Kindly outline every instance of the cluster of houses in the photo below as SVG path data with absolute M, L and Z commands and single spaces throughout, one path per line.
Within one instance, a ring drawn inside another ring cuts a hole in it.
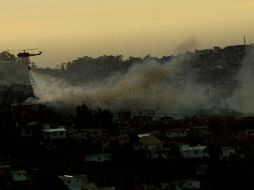
M 16 186 L 17 187 L 16 189 L 21 188 L 19 189 L 24 189 L 28 187 L 30 185 L 28 185 L 31 180 L 31 179 L 27 171 L 25 170 L 16 170 L 12 169 L 10 165 L 2 163 L 0 163 L 0 178 L 1 188 L 5 188 L 7 189 L 11 186 L 14 190 Z
M 56 147 L 66 145 L 70 142 L 74 142 L 84 148 L 80 150 L 84 152 L 81 157 L 83 165 L 101 167 L 117 163 L 132 162 L 128 160 L 130 156 L 135 159 L 142 154 L 142 161 L 149 163 L 166 163 L 186 161 L 195 163 L 195 171 L 193 175 L 186 177 L 164 179 L 156 183 L 149 183 L 146 181 L 139 182 L 138 189 L 178 190 L 191 189 L 204 189 L 203 186 L 202 176 L 207 176 L 209 160 L 214 158 L 213 152 L 216 148 L 218 159 L 226 162 L 236 157 L 242 157 L 242 151 L 239 147 L 239 142 L 243 139 L 254 139 L 254 132 L 251 128 L 238 131 L 234 134 L 230 132 L 226 133 L 218 133 L 208 125 L 206 119 L 198 124 L 185 120 L 179 120 L 177 121 L 169 117 L 164 117 L 159 120 L 157 116 L 149 112 L 144 118 L 140 112 L 133 115 L 126 113 L 118 115 L 114 120 L 116 127 L 113 132 L 106 127 L 102 128 L 77 127 L 73 124 L 67 126 L 63 125 L 42 124 L 41 122 L 35 121 L 28 122 L 24 125 L 15 124 L 18 138 L 21 143 L 33 143 L 35 139 L 39 141 L 40 146 L 54 145 Z M 102 186 L 93 181 L 89 181 L 85 172 L 78 175 L 70 172 L 58 174 L 57 177 L 68 190 L 101 190 L 105 189 L 113 190 L 118 188 L 113 185 Z M 32 183 L 33 179 L 33 174 L 24 168 L 18 169 L 13 169 L 7 164 L 0 165 L 0 175 L 8 174 L 5 178 L 18 186 Z M 119 154 L 118 150 L 122 150 L 122 157 L 126 157 L 119 161 Z M 91 152 L 87 151 L 85 147 L 94 145 Z M 136 174 L 132 174 L 136 177 L 143 178 Z
M 10 165 L 0 165 L 0 176 L 3 181 L 6 185 L 7 189 L 9 188 L 14 189 L 32 189 L 33 187 L 32 182 L 33 184 L 33 179 L 37 175 L 35 170 L 34 173 L 23 170 L 13 170 Z M 58 175 L 57 177 L 59 181 L 66 189 L 71 190 L 116 190 L 116 186 L 109 186 L 105 184 L 102 186 L 98 186 L 96 183 L 89 181 L 88 176 L 84 174 L 80 175 Z M 201 188 L 201 182 L 198 180 L 189 178 L 191 179 L 175 180 L 168 182 L 162 182 L 158 185 L 154 185 L 150 183 L 144 183 L 140 185 L 136 187 L 143 190 L 148 190 L 152 189 L 157 190 L 197 190 Z
M 34 178 L 36 178 L 36 170 L 34 169 L 35 171 L 29 172 L 26 170 L 15 170 L 9 165 L 0 164 L 0 179 L 1 177 L 0 183 L 1 187 L 8 189 L 15 189 L 20 190 L 27 189 L 25 190 L 33 189 L 33 182 Z M 106 186 L 100 187 L 93 182 L 88 181 L 88 176 L 83 174 L 84 175 L 59 175 L 58 177 L 60 181 L 60 185 L 61 183 L 63 184 L 58 187 L 64 186 L 69 190 L 115 190 L 115 186 Z
M 197 126 L 190 128 L 182 127 L 184 128 L 166 128 L 157 131 L 155 130 L 147 131 L 144 133 L 133 133 L 129 134 L 128 132 L 119 134 L 110 134 L 110 131 L 106 129 L 99 129 L 91 128 L 75 129 L 75 127 L 57 126 L 59 127 L 52 128 L 48 125 L 44 125 L 43 128 L 38 131 L 38 123 L 34 121 L 27 124 L 26 127 L 22 127 L 19 134 L 21 139 L 27 139 L 32 138 L 37 134 L 36 138 L 40 137 L 41 142 L 45 143 L 50 142 L 51 144 L 65 142 L 72 140 L 85 143 L 87 142 L 101 145 L 101 149 L 98 150 L 97 154 L 87 155 L 85 159 L 87 161 L 97 161 L 112 160 L 112 155 L 107 151 L 115 145 L 119 147 L 125 146 L 132 147 L 133 150 L 144 150 L 148 159 L 164 158 L 164 159 L 181 156 L 182 158 L 191 159 L 202 159 L 209 158 L 209 149 L 207 139 L 209 136 L 211 140 L 213 138 L 208 126 Z M 236 155 L 236 148 L 229 145 L 220 145 L 220 154 L 221 158 L 227 158 L 231 155 Z M 172 144 L 173 148 L 177 148 L 179 155 L 170 154 L 172 151 Z M 194 144 L 192 140 L 198 138 L 203 140 L 198 144 Z M 245 130 L 245 134 L 250 136 L 253 133 L 249 130 Z M 104 154 L 105 150 L 108 154 Z
M 87 175 L 64 175 L 62 176 L 58 176 L 61 180 L 66 186 L 68 189 L 69 190 L 115 190 L 115 188 L 114 186 L 110 186 L 98 187 L 95 183 L 91 182 L 88 181 L 88 179 Z

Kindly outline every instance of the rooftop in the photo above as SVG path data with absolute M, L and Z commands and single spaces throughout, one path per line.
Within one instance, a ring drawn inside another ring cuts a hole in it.
M 46 132 L 64 132 L 67 130 L 64 128 L 57 128 L 55 129 L 44 129 L 41 131 Z
M 199 145 L 191 147 L 192 146 L 187 145 L 183 145 L 181 148 L 181 150 L 184 150 L 182 151 L 187 150 L 195 150 L 193 151 L 198 150 L 203 150 L 207 148 L 207 146 L 203 146 Z
M 162 141 L 161 141 L 156 137 L 150 134 L 147 134 L 140 137 L 139 135 L 139 140 L 141 144 L 148 145 L 154 144 L 152 145 L 162 144 Z

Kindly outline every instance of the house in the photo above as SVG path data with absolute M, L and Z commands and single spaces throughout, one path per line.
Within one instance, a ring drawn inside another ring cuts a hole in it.
M 22 128 L 20 131 L 20 135 L 22 138 L 26 138 L 34 136 L 33 135 L 33 129 L 30 127 L 24 127 L 26 128 Z
M 208 126 L 196 126 L 192 128 L 192 130 L 193 134 L 197 136 L 202 137 L 206 135 L 210 134 Z
M 87 140 L 88 139 L 87 132 L 85 129 L 74 129 L 70 131 L 70 135 L 73 139 L 80 140 Z
M 112 160 L 112 156 L 111 154 L 107 154 L 101 153 L 103 154 L 96 154 L 86 155 L 85 157 L 85 161 L 88 162 L 103 162 L 110 161 Z
M 11 166 L 9 165 L 7 165 L 0 163 L 0 173 L 2 173 L 6 172 L 6 173 L 10 172 L 10 170 Z
M 161 188 L 159 189 L 164 190 L 191 190 L 200 189 L 200 181 L 196 180 L 188 179 L 186 180 L 182 180 L 169 182 L 165 183 L 166 182 L 161 183 Z
M 131 111 L 127 110 L 123 110 L 119 111 L 114 114 L 114 118 L 113 118 L 115 122 L 126 123 L 130 122 L 132 118 L 132 114 Z
M 214 54 L 215 53 L 217 53 L 221 50 L 219 46 L 217 46 L 213 47 Z
M 200 189 L 200 181 L 196 180 L 188 179 L 189 180 L 185 180 L 182 185 L 182 189 L 189 190 Z
M 159 156 L 158 152 L 163 149 L 163 142 L 156 137 L 152 134 L 139 134 L 138 137 L 138 141 L 134 147 L 134 149 L 139 150 L 146 150 L 148 153 L 147 157 L 152 159 L 154 158 L 158 158 Z
M 20 130 L 20 136 L 23 138 L 30 138 L 37 135 L 38 136 L 40 131 L 38 127 L 39 123 L 37 121 L 34 121 L 27 123 L 26 126 L 22 127 Z
M 11 166 L 9 165 L 4 165 L 0 164 L 0 189 L 2 188 L 3 190 L 5 185 L 5 187 L 14 182 L 12 180 L 11 170 Z
M 180 152 L 183 157 L 186 158 L 206 158 L 204 157 L 208 158 L 209 156 L 208 152 L 207 151 L 207 146 L 203 146 L 199 145 L 191 147 L 192 146 L 186 145 L 182 145 L 180 148 Z
M 10 174 L 11 170 L 11 166 L 9 165 L 4 165 L 0 164 L 0 178 L 2 178 L 4 176 L 8 176 Z
M 82 182 L 81 178 L 77 176 L 65 175 L 63 176 L 59 176 L 59 177 L 67 187 L 68 189 L 69 190 L 81 190 Z
M 160 123 L 167 125 L 173 122 L 174 120 L 174 118 L 173 117 L 165 116 L 167 115 L 160 117 L 159 122 L 160 120 Z
M 89 183 L 82 185 L 82 190 L 114 190 L 117 188 L 113 187 L 99 187 L 94 183 Z
M 222 152 L 221 158 L 227 158 L 231 155 L 234 155 L 236 152 L 235 148 L 231 147 L 223 147 L 221 148 Z
M 179 138 L 186 137 L 188 135 L 189 129 L 181 128 L 177 128 L 173 129 L 166 129 L 165 131 L 165 135 L 170 138 Z
M 95 183 L 89 182 L 88 181 L 88 176 L 86 175 L 64 175 L 62 176 L 58 176 L 60 180 L 64 183 L 68 190 L 115 190 L 115 187 L 108 187 L 106 186 L 102 187 L 98 187 Z
M 119 145 L 121 145 L 128 144 L 130 142 L 130 138 L 129 135 L 119 135 L 118 137 L 117 135 Z
M 132 119 L 135 121 L 146 123 L 149 123 L 154 121 L 158 118 L 157 117 L 156 113 L 152 110 L 144 110 L 141 112 L 142 111 L 137 111 L 132 113 Z
M 68 130 L 68 132 L 73 139 L 76 139 L 83 140 L 91 138 L 94 139 L 104 136 L 108 135 L 108 130 L 104 129 L 98 129 L 89 128 L 85 129 L 74 129 Z
M 244 129 L 244 133 L 246 136 L 250 136 L 250 137 L 254 136 L 254 129 L 246 129 L 245 131 Z
M 112 144 L 122 145 L 127 144 L 130 142 L 130 138 L 129 135 L 117 135 L 119 136 L 114 136 L 110 137 L 110 140 Z
M 98 188 L 96 184 L 92 183 L 86 183 L 88 184 L 83 184 L 82 186 L 82 190 L 98 190 Z
M 118 122 L 118 126 L 116 130 L 117 130 L 117 134 L 122 135 L 127 135 L 131 132 L 131 128 L 130 125 L 126 124 L 121 124 L 123 123 L 119 124 Z
M 172 182 L 165 182 L 161 183 L 161 188 L 159 189 L 164 190 L 182 190 L 181 183 L 181 181 L 174 181 Z
M 14 170 L 16 171 L 11 171 L 13 181 L 18 182 L 22 181 L 26 181 L 30 180 L 28 178 L 28 174 L 26 170 Z
M 86 133 L 86 134 L 88 138 L 96 138 L 107 135 L 108 134 L 108 130 L 104 129 L 97 129 L 89 128 L 87 129 L 82 130 Z
M 61 128 L 47 129 L 43 129 L 42 132 L 42 136 L 44 140 L 49 140 L 64 139 L 66 138 L 66 129 L 63 127 L 59 127 Z

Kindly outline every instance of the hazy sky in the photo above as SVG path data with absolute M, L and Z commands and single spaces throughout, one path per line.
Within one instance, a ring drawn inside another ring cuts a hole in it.
M 189 48 L 208 48 L 219 45 L 223 47 L 229 45 L 242 43 L 245 34 L 249 43 L 254 42 L 254 0 L 1 0 L 0 11 L 1 34 L 0 43 L 0 50 L 10 49 L 39 48 L 44 51 L 43 55 L 31 59 L 39 66 L 48 66 L 52 67 L 60 63 L 69 61 L 75 58 L 86 55 L 91 56 L 97 56 L 107 54 L 121 54 L 125 56 L 143 56 L 149 54 L 156 56 L 168 55 L 180 51 L 179 47 L 183 47 L 185 41 Z

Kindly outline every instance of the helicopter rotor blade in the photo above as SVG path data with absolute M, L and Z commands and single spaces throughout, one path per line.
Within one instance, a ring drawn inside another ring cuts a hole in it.
M 24 51 L 29 50 L 37 50 L 39 48 L 33 48 L 29 49 L 23 49 Z
M 23 51 L 21 50 L 17 50 L 7 49 L 8 53 L 10 51 Z
M 39 48 L 33 48 L 29 49 L 12 49 L 14 50 L 10 49 L 12 50 L 8 49 L 6 50 L 9 51 L 26 51 L 33 50 L 37 50 Z

